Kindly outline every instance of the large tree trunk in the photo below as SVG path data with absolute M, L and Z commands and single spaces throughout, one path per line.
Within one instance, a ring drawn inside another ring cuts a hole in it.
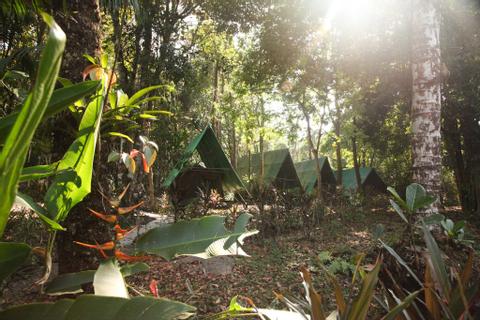
M 55 9 L 54 15 L 57 22 L 67 35 L 67 41 L 60 74 L 65 77 L 75 82 L 81 81 L 81 75 L 83 70 L 89 63 L 82 55 L 87 54 L 94 56 L 99 56 L 101 49 L 101 22 L 100 9 L 98 0 L 71 0 L 67 2 L 60 0 L 55 0 L 53 6 Z M 64 3 L 67 3 L 65 8 Z
M 89 63 L 82 55 L 87 54 L 94 56 L 99 56 L 101 52 L 101 22 L 100 9 L 98 0 L 74 0 L 68 1 L 56 0 L 53 4 L 55 18 L 67 35 L 67 42 L 60 74 L 76 83 L 82 80 L 81 74 L 83 70 Z M 90 252 L 82 249 L 73 243 L 74 240 L 90 243 L 94 240 L 101 242 L 109 238 L 108 228 L 102 223 L 86 214 L 87 203 L 91 204 L 96 197 L 91 195 L 78 205 L 72 209 L 69 215 L 62 225 L 67 228 L 68 232 L 59 232 L 57 239 L 57 244 L 59 267 L 60 273 L 80 271 L 94 266 L 95 259 Z M 75 131 L 78 125 L 69 112 L 61 114 L 57 119 L 58 125 L 54 133 L 55 156 L 61 157 L 73 141 L 74 135 L 65 134 L 65 127 L 72 127 Z M 93 187 L 91 191 L 96 192 L 97 188 Z M 91 185 L 96 185 L 95 178 Z
M 440 23 L 439 14 L 432 0 L 414 0 L 412 26 L 412 75 L 413 79 L 412 98 L 412 121 L 413 173 L 413 180 L 423 185 L 427 192 L 437 197 L 438 201 L 429 208 L 425 213 L 437 213 L 440 207 L 441 177 L 441 77 L 440 42 L 439 36 L 440 30 Z

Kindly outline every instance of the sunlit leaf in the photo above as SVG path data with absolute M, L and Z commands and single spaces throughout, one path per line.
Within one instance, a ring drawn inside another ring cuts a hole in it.
M 66 38 L 65 34 L 52 18 L 46 14 L 42 14 L 45 21 L 50 27 L 49 36 L 42 52 L 37 72 L 37 76 L 32 90 L 21 109 L 19 114 L 6 139 L 0 155 L 0 189 L 2 193 L 2 201 L 0 201 L 0 236 L 2 235 L 6 225 L 11 208 L 16 196 L 17 185 L 29 148 L 30 143 L 37 128 L 41 122 L 46 110 L 55 86 L 57 77 L 61 63 L 61 58 L 65 46 Z
M 60 112 L 80 99 L 90 94 L 94 93 L 100 82 L 98 81 L 86 81 L 84 82 L 78 83 L 71 86 L 55 90 L 53 92 L 43 117 L 42 121 Z M 5 142 L 5 140 L 8 134 L 19 115 L 18 110 L 0 119 L 0 144 Z
M 103 84 L 94 100 L 90 102 L 82 117 L 79 127 L 77 139 L 72 143 L 62 159 L 58 167 L 60 173 L 56 175 L 44 198 L 49 217 L 57 221 L 63 221 L 69 213 L 70 209 L 80 202 L 91 190 L 91 184 L 93 169 L 93 164 L 100 126 L 104 96 L 105 85 Z
M 46 209 L 39 205 L 29 196 L 25 194 L 18 192 L 16 198 L 16 203 L 26 208 L 35 212 L 39 217 L 45 225 L 53 230 L 65 231 L 66 229 L 62 227 L 59 223 L 53 220 L 48 217 L 48 213 Z
M 122 133 L 116 132 L 108 132 L 107 134 L 111 136 L 114 136 L 123 138 L 127 140 L 132 143 L 134 143 L 133 139 L 131 138 L 127 135 Z
M 168 260 L 180 255 L 192 255 L 203 258 L 207 258 L 219 255 L 246 255 L 241 246 L 246 237 L 256 234 L 258 231 L 245 231 L 245 222 L 252 216 L 248 214 L 243 214 L 237 219 L 241 220 L 233 232 L 226 230 L 224 224 L 225 217 L 214 215 L 188 221 L 183 221 L 172 224 L 164 225 L 152 229 L 138 238 L 136 245 L 137 252 L 142 252 L 159 255 Z
M 21 182 L 41 179 L 46 178 L 53 175 L 57 173 L 57 168 L 59 164 L 60 163 L 56 162 L 51 164 L 45 165 L 39 165 L 28 167 L 23 168 L 21 174 L 19 181 Z
M 83 58 L 84 56 L 90 63 L 95 64 L 97 63 L 95 59 L 95 58 L 88 54 L 83 54 Z

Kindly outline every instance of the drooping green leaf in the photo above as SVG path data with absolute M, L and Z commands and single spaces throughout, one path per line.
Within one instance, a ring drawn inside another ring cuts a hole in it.
M 128 135 L 117 132 L 108 132 L 107 134 L 111 136 L 114 136 L 123 138 L 127 140 L 132 143 L 134 143 L 133 139 L 128 136 Z
M 394 200 L 390 199 L 390 202 L 392 206 L 397 213 L 402 219 L 403 220 L 407 223 L 408 223 L 408 220 L 404 214 L 403 211 L 400 207 Z
M 59 165 L 59 162 L 53 162 L 55 163 L 44 165 L 39 165 L 28 167 L 23 168 L 21 174 L 19 181 L 22 182 L 41 179 L 46 178 L 55 174 L 56 174 L 58 165 Z
M 196 219 L 165 225 L 152 229 L 137 239 L 136 246 L 137 252 L 149 253 L 159 255 L 168 260 L 180 255 L 191 255 L 203 258 L 207 258 L 219 255 L 247 255 L 240 246 L 246 237 L 256 234 L 258 231 L 251 231 L 241 230 L 241 226 L 246 226 L 245 220 L 249 219 L 252 216 L 248 214 L 243 214 L 238 218 L 238 222 L 234 231 L 230 233 L 224 226 L 224 217 L 214 215 Z
M 396 306 L 389 311 L 382 319 L 383 320 L 396 320 L 400 313 L 401 313 L 406 309 L 409 307 L 409 306 L 421 291 L 421 289 L 410 294 L 402 301 Z
M 76 140 L 72 143 L 59 164 L 58 169 L 60 171 L 47 191 L 44 198 L 49 216 L 56 221 L 63 221 L 72 207 L 79 203 L 91 190 L 91 183 L 95 150 L 99 132 L 104 98 L 105 83 L 103 84 L 94 100 L 90 102 L 85 111 L 79 126 L 79 132 Z
M 99 267 L 95 273 L 94 278 L 93 284 L 95 295 L 100 296 L 105 296 L 125 298 L 129 298 L 129 296 L 123 276 L 118 265 L 118 261 L 112 258 L 101 262 Z
M 43 116 L 42 121 L 52 116 L 65 109 L 70 105 L 86 96 L 94 93 L 100 82 L 98 81 L 85 81 L 71 86 L 58 89 L 53 91 L 50 100 Z M 0 144 L 4 142 L 8 134 L 20 113 L 18 112 L 14 112 L 0 119 Z
M 393 187 L 388 187 L 387 190 L 392 194 L 396 201 L 399 206 L 405 210 L 408 210 L 408 207 L 405 201 L 406 200 L 403 200 Z
M 41 303 L 22 305 L 11 308 L 0 312 L 0 320 L 81 320 L 129 320 L 133 319 L 138 320 L 159 320 L 186 319 L 195 312 L 195 308 L 179 302 L 161 298 L 161 299 L 149 297 L 136 297 L 129 299 L 114 297 L 109 297 L 90 295 L 83 295 L 74 300 L 60 300 L 55 303 Z
M 52 295 L 59 295 L 66 294 L 79 293 L 83 292 L 82 287 L 83 284 L 92 283 L 94 279 L 94 277 L 96 270 L 87 270 L 79 272 L 63 274 L 57 277 L 50 282 L 47 286 L 45 290 L 46 293 Z M 149 270 L 149 266 L 141 261 L 137 263 L 123 265 L 120 269 L 121 274 L 122 273 L 123 277 L 127 277 L 138 273 L 145 272 Z
M 427 260 L 431 263 L 432 271 L 432 277 L 437 281 L 440 286 L 440 289 L 444 298 L 448 298 L 451 290 L 451 286 L 444 261 L 442 257 L 442 253 L 435 240 L 429 230 L 427 226 L 423 223 L 422 228 L 424 235 L 424 239 L 427 246 L 429 252 L 429 256 Z
M 131 105 L 136 104 L 137 101 L 142 97 L 148 93 L 154 90 L 162 88 L 164 89 L 168 89 L 168 86 L 164 85 L 155 85 L 153 86 L 147 87 L 140 90 L 136 92 L 133 96 L 129 98 L 125 104 L 126 105 Z
M 27 98 L 20 112 L 5 141 L 4 146 L 0 155 L 0 189 L 3 195 L 0 204 L 0 236 L 2 235 L 7 222 L 11 207 L 15 199 L 18 180 L 25 161 L 31 140 L 44 115 L 54 89 L 61 62 L 61 58 L 65 46 L 66 38 L 65 34 L 49 15 L 43 14 L 44 18 L 50 27 L 50 32 L 40 60 L 36 80 L 32 91 Z
M 25 207 L 35 212 L 46 226 L 52 230 L 65 231 L 66 229 L 62 227 L 59 223 L 49 218 L 46 209 L 39 205 L 28 195 L 17 192 L 16 202 Z
M 139 114 L 139 117 L 143 119 L 155 120 L 159 120 L 158 119 L 156 116 L 146 113 L 141 113 L 143 114 Z
M 379 240 L 384 248 L 402 265 L 417 283 L 421 286 L 423 286 L 423 284 L 419 279 L 417 276 L 411 269 L 408 265 L 403 258 L 400 257 L 396 251 L 381 240 Z
M 1 282 L 12 273 L 17 269 L 26 261 L 30 254 L 31 249 L 28 245 L 24 243 L 20 243 L 0 242 L 0 282 Z
M 90 62 L 93 64 L 96 64 L 97 63 L 95 58 L 88 54 L 83 54 L 83 58 L 84 57 Z

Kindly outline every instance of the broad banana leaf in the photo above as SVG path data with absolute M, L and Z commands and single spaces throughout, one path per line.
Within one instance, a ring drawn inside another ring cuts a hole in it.
M 89 295 L 84 295 L 74 300 L 64 299 L 60 300 L 55 303 L 37 303 L 17 306 L 0 312 L 0 320 L 77 320 L 81 319 L 96 320 L 159 320 L 186 319 L 195 312 L 195 308 L 189 305 L 166 299 L 162 299 L 150 297 L 136 297 L 129 299 L 114 297 L 108 297 Z
M 12 273 L 22 265 L 30 255 L 31 249 L 27 244 L 23 243 L 18 243 L 0 242 L 0 282 L 1 282 Z
M 181 255 L 191 255 L 206 259 L 214 256 L 225 255 L 247 255 L 240 246 L 246 237 L 256 234 L 259 231 L 246 231 L 245 228 L 252 215 L 244 213 L 237 220 L 233 232 L 227 230 L 224 225 L 224 217 L 215 215 L 161 226 L 153 229 L 138 238 L 136 245 L 136 252 L 143 253 L 155 254 L 169 260 Z
M 23 168 L 21 174 L 19 181 L 21 182 L 42 179 L 51 176 L 55 175 L 57 173 L 57 169 L 59 162 L 55 162 L 55 163 L 44 165 L 39 165 L 28 167 Z
M 98 81 L 86 81 L 67 87 L 58 89 L 53 92 L 47 107 L 46 108 L 42 121 L 49 117 L 54 115 L 63 110 L 78 100 L 86 96 L 94 93 L 100 82 Z M 7 136 L 12 127 L 19 116 L 20 112 L 14 112 L 0 119 L 0 144 L 4 143 Z
M 43 207 L 38 204 L 28 195 L 17 192 L 17 194 L 15 202 L 20 205 L 28 209 L 33 210 L 47 227 L 53 230 L 65 231 L 66 229 L 61 226 L 60 224 L 53 220 L 48 217 L 48 212 Z
M 90 102 L 85 111 L 79 126 L 79 131 L 78 136 L 69 148 L 59 164 L 57 169 L 59 172 L 47 191 L 44 198 L 49 217 L 59 223 L 65 219 L 72 207 L 79 203 L 91 190 L 91 183 L 95 150 L 99 132 L 103 104 L 105 96 L 105 83 L 102 83 L 102 87 L 98 90 L 96 98 Z
M 44 20 L 50 25 L 50 32 L 45 46 L 42 52 L 35 83 L 32 91 L 27 98 L 18 116 L 5 141 L 4 146 L 0 155 L 0 189 L 2 193 L 2 198 L 0 202 L 0 236 L 3 234 L 12 205 L 15 199 L 18 180 L 25 161 L 31 140 L 44 115 L 54 89 L 61 63 L 61 59 L 65 46 L 66 38 L 65 34 L 49 15 L 44 14 Z
M 45 292 L 50 295 L 55 295 L 70 294 L 79 293 L 83 292 L 81 285 L 93 282 L 96 270 L 86 270 L 80 272 L 63 274 L 57 277 L 50 282 L 46 287 Z M 137 263 L 124 265 L 119 269 L 123 277 L 128 277 L 128 276 L 142 272 L 145 272 L 149 270 L 149 266 L 141 261 Z

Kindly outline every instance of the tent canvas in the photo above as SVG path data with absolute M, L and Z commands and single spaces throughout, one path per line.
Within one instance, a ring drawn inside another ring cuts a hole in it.
M 380 192 L 386 192 L 387 187 L 384 181 L 380 177 L 377 173 L 375 169 L 370 167 L 360 167 L 360 174 L 362 185 L 367 188 L 376 190 Z M 342 183 L 344 190 L 348 190 L 353 191 L 357 189 L 357 183 L 354 168 L 351 168 L 342 170 Z
M 209 124 L 201 133 L 196 136 L 186 148 L 181 158 L 170 172 L 162 186 L 166 188 L 171 187 L 176 178 L 182 173 L 182 171 L 195 151 L 197 151 L 202 161 L 205 165 L 206 169 L 210 169 L 223 172 L 221 182 L 223 191 L 234 192 L 244 190 L 246 189 L 224 152 L 213 130 Z
M 295 163 L 295 167 L 300 180 L 304 189 L 307 194 L 312 194 L 317 186 L 317 180 L 316 159 L 307 160 Z M 324 157 L 319 157 L 321 172 L 322 185 L 331 185 L 335 186 L 336 182 L 335 176 L 333 171 L 329 163 L 328 158 Z
M 268 185 L 273 185 L 279 188 L 287 189 L 296 188 L 302 188 L 301 183 L 296 172 L 292 158 L 288 149 L 281 149 L 277 150 L 267 151 L 263 153 L 264 157 L 264 169 L 263 182 Z M 246 157 L 243 157 L 238 160 L 237 171 L 242 179 L 246 184 L 260 176 L 261 154 L 257 153 Z

